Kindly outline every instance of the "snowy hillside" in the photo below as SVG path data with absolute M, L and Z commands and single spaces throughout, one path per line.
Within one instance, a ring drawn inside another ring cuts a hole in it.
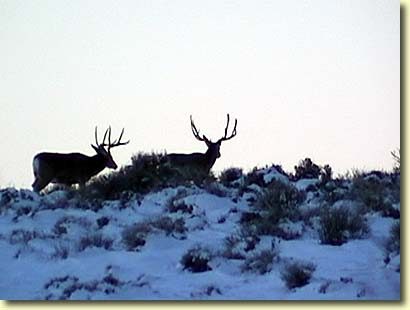
M 29 190 L 0 189 L 0 298 L 8 300 L 36 299 L 111 300 L 198 300 L 205 299 L 228 300 L 400 300 L 400 241 L 399 237 L 400 205 L 400 174 L 375 173 L 353 178 L 332 179 L 291 177 L 274 166 L 268 168 L 256 170 L 246 175 L 239 172 L 233 177 L 197 185 L 184 185 L 163 188 L 145 193 L 124 195 L 114 200 L 83 199 L 73 190 L 56 190 L 44 195 L 39 195 Z

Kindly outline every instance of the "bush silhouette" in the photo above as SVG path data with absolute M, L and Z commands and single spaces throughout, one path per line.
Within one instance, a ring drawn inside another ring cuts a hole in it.
M 312 162 L 313 161 L 309 158 L 305 158 L 305 159 L 299 162 L 298 166 L 295 166 L 295 176 L 296 180 L 298 180 L 306 178 L 318 178 L 321 172 L 321 170 L 319 166 Z
M 80 191 L 80 195 L 87 199 L 100 199 L 105 200 L 118 199 L 127 192 L 145 194 L 151 191 L 156 191 L 169 186 L 188 185 L 193 183 L 199 185 L 213 177 L 209 174 L 194 169 L 190 167 L 172 167 L 167 161 L 165 155 L 153 153 L 150 154 L 140 153 L 132 157 L 132 164 L 124 167 L 117 171 L 108 174 L 98 176 L 91 181 L 86 188 Z

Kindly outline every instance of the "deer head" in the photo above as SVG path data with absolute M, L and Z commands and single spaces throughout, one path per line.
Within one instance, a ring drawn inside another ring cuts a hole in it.
M 100 144 L 98 141 L 97 127 L 95 127 L 95 139 L 96 145 L 91 144 L 92 147 L 101 158 L 104 158 L 106 167 L 108 168 L 115 169 L 118 167 L 114 160 L 113 160 L 112 156 L 110 152 L 111 148 L 119 146 L 128 144 L 130 141 L 125 142 L 121 142 L 121 138 L 122 138 L 124 131 L 124 127 L 122 130 L 119 138 L 113 142 L 111 142 L 111 126 L 109 126 L 109 127 L 106 131 L 103 138 L 103 142 Z M 106 138 L 108 133 L 108 143 L 105 143 Z M 104 148 L 107 147 L 107 149 Z
M 193 115 L 190 116 L 191 124 L 191 129 L 194 136 L 197 140 L 202 141 L 207 145 L 208 149 L 206 153 L 209 157 L 215 160 L 221 156 L 220 151 L 220 147 L 222 142 L 225 141 L 232 139 L 237 133 L 236 129 L 237 125 L 237 119 L 235 119 L 235 122 L 234 127 L 230 135 L 228 137 L 228 130 L 230 119 L 230 117 L 228 113 L 227 116 L 227 122 L 224 133 L 224 134 L 225 135 L 215 142 L 213 142 L 207 138 L 203 133 L 201 138 L 199 131 L 196 127 L 193 121 L 192 116 Z

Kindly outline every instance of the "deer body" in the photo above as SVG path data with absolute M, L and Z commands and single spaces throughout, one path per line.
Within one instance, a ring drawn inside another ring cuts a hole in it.
M 104 158 L 98 154 L 92 157 L 77 153 L 62 154 L 58 153 L 40 153 L 35 156 L 33 160 L 33 169 L 36 180 L 32 187 L 36 190 L 42 183 L 58 183 L 67 185 L 78 184 L 84 184 L 93 176 L 99 173 L 106 167 Z
M 204 141 L 209 149 L 204 153 L 179 154 L 177 153 L 168 154 L 166 158 L 172 166 L 189 166 L 196 169 L 202 170 L 208 174 L 218 158 L 221 157 L 220 148 L 222 141 L 226 141 L 232 138 L 236 135 L 236 130 L 237 120 L 235 120 L 234 128 L 231 135 L 227 138 L 227 132 L 229 124 L 229 113 L 227 116 L 227 124 L 225 130 L 225 135 L 216 142 L 213 142 L 204 136 L 206 135 L 199 136 L 199 132 L 195 126 L 191 117 L 191 128 L 195 138 L 200 141 Z
M 205 153 L 177 154 L 168 154 L 167 157 L 171 165 L 176 166 L 185 166 L 185 165 L 209 172 L 212 167 L 216 161 L 217 157 L 212 154 L 208 151 Z
M 127 144 L 129 141 L 124 143 L 120 142 L 123 132 L 122 132 L 118 142 L 110 143 L 111 130 L 109 127 L 104 136 L 104 140 L 102 144 L 98 144 L 96 131 L 96 140 L 97 146 L 92 145 L 97 154 L 93 156 L 89 156 L 79 153 L 66 153 L 68 154 L 44 152 L 37 154 L 33 160 L 33 169 L 35 180 L 32 186 L 34 191 L 39 192 L 50 183 L 57 183 L 65 185 L 79 184 L 82 186 L 93 176 L 97 174 L 105 168 L 117 169 L 117 165 L 114 161 L 110 153 L 110 148 L 115 146 Z M 109 143 L 105 144 L 105 138 L 109 132 Z M 103 147 L 108 146 L 107 150 Z

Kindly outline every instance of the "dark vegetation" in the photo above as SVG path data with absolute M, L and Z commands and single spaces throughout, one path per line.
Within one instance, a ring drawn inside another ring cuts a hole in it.
M 98 233 L 93 233 L 95 234 L 90 234 L 85 236 L 80 239 L 78 246 L 78 251 L 84 251 L 85 249 L 93 247 L 102 248 L 106 250 L 110 250 L 112 249 L 113 241 L 112 239 L 105 237 L 102 234 Z
M 293 174 L 287 173 L 278 165 L 267 166 L 261 169 L 256 168 L 245 174 L 241 168 L 230 168 L 222 171 L 218 177 L 193 170 L 188 167 L 176 168 L 169 165 L 162 154 L 139 154 L 133 157 L 131 164 L 109 174 L 96 177 L 84 188 L 77 190 L 56 186 L 47 190 L 48 194 L 63 189 L 68 193 L 54 200 L 41 202 L 40 208 L 53 209 L 75 206 L 80 209 L 98 210 L 104 207 L 104 200 L 118 200 L 119 208 L 127 208 L 130 201 L 140 199 L 144 194 L 170 187 L 179 187 L 164 203 L 165 214 L 123 228 L 120 244 L 104 235 L 105 227 L 115 221 L 107 216 L 100 216 L 91 221 L 80 216 L 65 215 L 58 219 L 48 234 L 36 230 L 14 229 L 8 237 L 9 243 L 18 246 L 28 246 L 35 238 L 57 240 L 50 258 L 55 259 L 66 259 L 75 251 L 79 252 L 94 248 L 109 250 L 121 246 L 128 251 L 144 251 L 151 234 L 160 234 L 180 240 L 187 238 L 191 218 L 198 217 L 198 206 L 185 199 L 200 189 L 214 195 L 248 203 L 249 207 L 246 211 L 236 207 L 229 210 L 217 221 L 222 224 L 233 214 L 240 223 L 224 240 L 224 244 L 218 255 L 229 260 L 239 260 L 238 265 L 242 272 L 260 274 L 266 274 L 279 265 L 281 278 L 288 290 L 308 285 L 317 267 L 313 263 L 280 259 L 279 246 L 275 246 L 274 241 L 271 248 L 267 249 L 264 235 L 275 236 L 271 240 L 287 240 L 301 237 L 300 233 L 285 228 L 299 222 L 303 229 L 310 228 L 324 245 L 340 246 L 353 239 L 365 238 L 369 232 L 368 218 L 375 213 L 395 219 L 383 246 L 386 266 L 391 261 L 396 262 L 400 247 L 400 153 L 392 153 L 396 164 L 391 172 L 377 171 L 354 171 L 350 174 L 335 177 L 329 165 L 320 166 L 308 158 L 299 162 Z M 68 276 L 54 279 L 45 285 L 45 289 L 55 291 L 64 286 L 60 294 L 50 293 L 49 298 L 69 299 L 75 291 L 81 290 L 89 292 L 100 291 L 111 293 L 127 283 L 107 274 L 102 280 L 91 282 L 80 282 L 78 278 Z M 10 208 L 16 208 L 16 223 L 21 217 L 35 216 L 35 206 L 26 203 L 37 199 L 30 190 L 0 189 L 0 215 Z M 180 259 L 181 268 L 187 272 L 200 273 L 212 270 L 211 263 L 216 254 L 206 247 L 198 245 L 187 250 Z M 70 247 L 70 237 L 80 231 L 85 233 Z M 204 294 L 218 293 L 218 289 L 210 286 Z M 308 187 L 298 186 L 307 181 L 313 181 Z M 325 284 L 319 289 L 325 293 L 329 285 Z M 271 173 L 275 174 L 273 178 L 265 178 Z M 20 256 L 21 248 L 14 257 Z
M 219 176 L 219 180 L 223 185 L 228 187 L 231 186 L 236 186 L 233 184 L 236 180 L 237 182 L 243 175 L 243 170 L 240 168 L 236 168 L 232 167 L 234 168 L 230 168 L 223 170 Z
M 317 164 L 313 163 L 311 159 L 307 158 L 299 162 L 299 165 L 295 166 L 295 174 L 294 176 L 295 180 L 299 180 L 305 178 L 315 178 L 315 179 L 319 178 L 320 172 L 321 174 L 321 169 Z
M 119 292 L 127 286 L 140 287 L 148 286 L 149 284 L 144 275 L 138 276 L 135 280 L 125 281 L 110 273 L 110 266 L 107 266 L 105 273 L 101 279 L 86 281 L 81 281 L 78 277 L 69 275 L 50 279 L 43 287 L 47 294 L 44 300 L 67 300 L 72 299 L 76 301 L 78 297 L 74 294 L 85 293 L 90 297 L 96 293 L 107 295 L 113 294 Z
M 133 193 L 145 194 L 151 191 L 157 191 L 166 187 L 175 187 L 179 185 L 184 185 L 189 186 L 193 184 L 201 185 L 207 182 L 211 182 L 215 178 L 211 175 L 188 167 L 172 167 L 166 160 L 164 154 L 158 154 L 152 153 L 150 154 L 140 153 L 132 157 L 132 161 L 131 165 L 123 167 L 118 171 L 113 172 L 109 174 L 101 175 L 91 180 L 89 184 L 84 189 L 80 191 L 80 195 L 84 198 L 90 200 L 94 199 L 107 200 L 119 199 L 128 193 L 135 194 Z
M 316 219 L 320 239 L 323 244 L 340 245 L 351 239 L 364 237 L 369 230 L 365 217 L 369 213 L 379 213 L 383 216 L 400 220 L 400 210 L 397 206 L 400 201 L 400 152 L 392 152 L 395 165 L 391 172 L 375 171 L 365 172 L 355 171 L 351 174 L 335 177 L 329 165 L 320 166 L 308 158 L 301 160 L 295 168 L 295 174 L 287 173 L 278 165 L 267 166 L 260 169 L 256 168 L 245 174 L 241 168 L 229 168 L 221 172 L 218 177 L 186 167 L 175 168 L 168 163 L 163 154 L 148 154 L 140 153 L 132 157 L 131 164 L 111 173 L 98 176 L 91 180 L 86 187 L 78 190 L 68 189 L 65 196 L 51 202 L 46 200 L 40 207 L 49 209 L 64 208 L 70 205 L 83 209 L 99 210 L 103 207 L 105 200 L 119 200 L 119 208 L 127 208 L 130 200 L 134 199 L 138 201 L 146 193 L 160 190 L 167 187 L 179 187 L 178 192 L 165 203 L 165 209 L 169 214 L 146 223 L 140 223 L 123 230 L 123 243 L 128 250 L 138 250 L 145 244 L 147 235 L 154 231 L 161 231 L 176 238 L 184 238 L 187 230 L 183 217 L 193 216 L 195 206 L 186 203 L 184 199 L 192 189 L 202 189 L 209 193 L 222 197 L 229 197 L 235 202 L 245 198 L 251 209 L 240 213 L 240 233 L 233 233 L 226 241 L 225 257 L 236 259 L 245 259 L 259 241 L 260 235 L 270 235 L 285 239 L 299 238 L 300 234 L 283 229 L 288 223 L 301 221 L 306 225 L 313 225 Z M 100 231 L 111 222 L 108 217 L 100 217 L 93 223 L 87 223 L 71 216 L 60 219 L 55 225 L 53 232 L 56 236 L 67 234 L 71 226 L 82 227 L 94 227 Z M 20 201 L 32 201 L 34 193 L 28 190 L 2 189 L 0 193 L 0 214 Z M 78 246 L 81 251 L 92 246 L 110 249 L 113 243 L 97 233 L 85 236 Z M 16 221 L 25 216 L 35 216 L 34 206 L 21 204 L 16 211 Z M 32 237 L 31 232 L 14 232 L 13 243 L 21 239 L 29 241 Z M 295 186 L 301 179 L 310 179 L 314 182 L 303 190 Z M 397 239 L 401 236 L 396 233 L 392 239 L 389 252 L 397 251 Z M 311 201 L 318 207 L 314 210 L 300 211 Z M 49 193 L 63 188 L 57 186 L 48 190 Z M 275 174 L 274 178 L 265 178 L 271 173 Z M 226 220 L 226 216 L 220 219 L 221 224 Z
M 387 216 L 396 218 L 400 218 L 400 211 L 393 209 L 393 204 L 400 202 L 400 175 L 396 173 L 391 174 L 377 171 L 374 171 L 369 173 L 356 173 L 353 177 L 351 190 L 350 194 L 353 199 L 360 202 L 370 211 L 381 212 L 383 216 Z
M 187 230 L 185 226 L 185 222 L 183 218 L 177 218 L 175 219 L 166 215 L 142 222 L 137 223 L 131 226 L 124 229 L 122 233 L 122 241 L 128 251 L 139 251 L 146 243 L 147 236 L 151 233 L 156 231 L 159 232 L 164 232 L 167 236 L 171 236 L 178 239 L 184 239 Z
M 273 264 L 279 260 L 279 254 L 277 251 L 269 250 L 262 250 L 246 258 L 241 268 L 242 270 L 248 272 L 254 272 L 260 274 L 264 274 L 269 272 L 272 270 Z
M 246 259 L 247 253 L 254 250 L 256 246 L 260 241 L 260 237 L 256 233 L 255 229 L 249 228 L 247 225 L 240 230 L 232 234 L 225 239 L 225 244 L 222 256 L 229 259 Z
M 142 222 L 144 223 L 140 223 L 134 224 L 134 225 L 123 230 L 122 235 L 122 240 L 128 251 L 138 251 L 141 247 L 145 245 L 147 235 L 152 231 L 152 227 L 148 224 L 150 223 Z
M 192 248 L 185 253 L 181 259 L 181 264 L 183 267 L 183 269 L 195 273 L 203 272 L 213 270 L 208 264 L 212 258 L 212 254 L 210 250 L 204 247 L 198 245 Z
M 400 252 L 400 223 L 401 222 L 397 221 L 392 226 L 390 230 L 390 235 L 385 244 L 386 251 L 389 255 L 391 253 L 395 254 L 399 254 Z
M 293 185 L 274 180 L 258 194 L 255 206 L 257 213 L 255 217 L 248 220 L 242 219 L 245 223 L 255 226 L 256 230 L 259 234 L 274 235 L 280 233 L 279 224 L 285 220 L 293 220 L 298 216 L 297 207 L 304 199 L 304 194 L 296 189 Z
M 288 289 L 292 289 L 304 286 L 308 284 L 316 267 L 313 263 L 299 262 L 292 262 L 287 264 L 281 273 L 281 277 L 285 284 Z
M 345 205 L 330 207 L 329 206 L 324 208 L 320 217 L 320 223 L 321 225 L 319 233 L 321 242 L 324 244 L 337 245 L 341 245 L 351 239 L 356 239 L 365 236 L 369 229 L 363 215 L 355 208 Z

